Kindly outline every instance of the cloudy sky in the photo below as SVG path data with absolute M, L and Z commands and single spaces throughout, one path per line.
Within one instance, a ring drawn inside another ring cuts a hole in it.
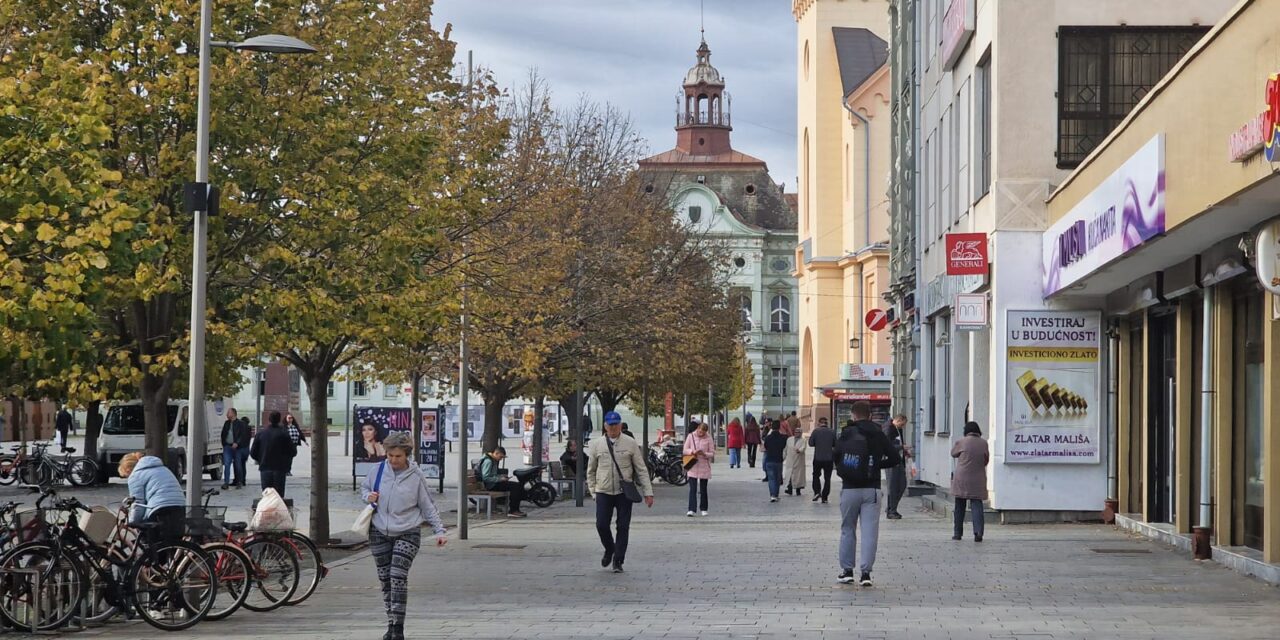
M 559 104 L 569 105 L 584 93 L 601 102 L 609 102 L 629 112 L 654 154 L 675 146 L 675 99 L 687 68 L 693 66 L 699 39 L 699 0 L 436 0 L 434 21 L 438 29 L 451 22 L 463 65 L 469 48 L 478 64 L 490 68 L 501 85 L 518 84 L 532 66 L 548 80 Z M 785 183 L 787 193 L 795 191 L 795 24 L 790 12 L 791 0 L 705 0 L 706 39 L 712 51 L 712 62 L 723 75 L 733 100 L 734 148 L 765 160 L 775 181 Z

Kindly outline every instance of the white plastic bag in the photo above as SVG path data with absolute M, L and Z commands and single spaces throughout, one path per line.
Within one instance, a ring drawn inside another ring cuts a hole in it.
M 366 505 L 358 514 L 350 528 L 353 533 L 367 537 L 375 510 L 373 505 Z
M 292 515 L 283 499 L 275 489 L 267 488 L 263 492 L 250 523 L 250 529 L 254 531 L 288 531 L 294 529 L 294 523 Z

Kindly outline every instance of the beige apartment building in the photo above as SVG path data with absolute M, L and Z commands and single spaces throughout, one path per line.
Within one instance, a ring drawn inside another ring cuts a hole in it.
M 890 151 L 888 0 L 793 0 L 793 14 L 797 24 L 798 164 L 798 239 L 795 274 L 799 292 L 798 314 L 800 337 L 799 411 L 809 425 L 814 417 L 837 415 L 854 399 L 872 399 L 882 415 L 887 413 L 891 370 L 888 330 L 870 331 L 863 320 L 870 311 L 884 308 L 882 294 L 888 281 L 889 200 L 887 194 Z

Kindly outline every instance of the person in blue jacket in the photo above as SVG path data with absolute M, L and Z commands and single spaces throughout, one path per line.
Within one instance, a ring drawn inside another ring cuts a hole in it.
M 185 495 L 174 473 L 157 457 L 137 452 L 125 455 L 119 463 L 118 474 L 128 480 L 129 496 L 136 500 L 129 523 L 154 522 L 162 524 L 152 532 L 152 538 L 163 539 L 179 537 L 183 534 L 185 515 Z

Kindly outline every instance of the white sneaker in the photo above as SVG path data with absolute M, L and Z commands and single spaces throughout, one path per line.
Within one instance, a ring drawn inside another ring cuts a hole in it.
M 686 515 L 688 516 L 686 517 L 693 517 L 695 516 L 695 512 L 693 511 L 688 511 Z
M 700 512 L 701 516 L 705 517 L 708 516 L 708 511 L 704 510 Z
M 776 497 L 771 497 L 770 500 L 771 503 L 776 503 L 778 500 L 778 498 Z

